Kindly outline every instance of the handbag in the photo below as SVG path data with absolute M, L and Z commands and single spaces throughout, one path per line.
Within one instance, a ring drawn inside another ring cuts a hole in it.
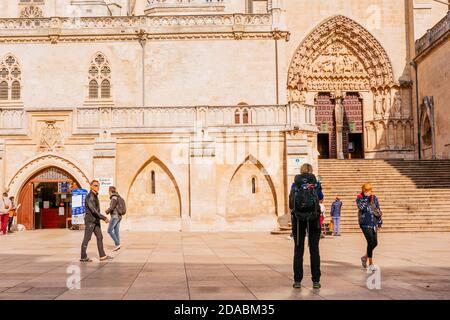
M 382 216 L 382 214 L 381 209 L 376 206 L 373 200 L 373 197 L 370 203 L 370 207 L 374 216 L 377 218 L 381 218 Z

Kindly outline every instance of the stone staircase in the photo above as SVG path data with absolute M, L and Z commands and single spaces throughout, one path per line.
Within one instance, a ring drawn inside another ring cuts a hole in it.
M 383 213 L 384 227 L 384 232 L 441 232 L 450 231 L 450 161 L 440 160 L 428 161 L 410 160 L 319 160 L 319 176 L 321 180 L 325 197 L 324 203 L 327 209 L 327 220 L 331 219 L 329 212 L 332 203 L 337 195 L 343 202 L 341 228 L 341 232 L 360 232 L 357 219 L 356 196 L 360 191 L 362 183 L 369 182 L 374 186 L 374 193 L 378 196 Z

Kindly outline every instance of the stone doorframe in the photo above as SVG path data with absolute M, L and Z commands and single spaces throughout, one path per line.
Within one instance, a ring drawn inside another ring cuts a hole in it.
M 46 153 L 35 157 L 29 160 L 24 164 L 20 168 L 10 181 L 7 187 L 9 195 L 18 198 L 20 191 L 26 182 L 36 173 L 48 167 L 57 167 L 67 172 L 75 178 L 77 182 L 81 184 L 80 188 L 89 189 L 89 185 L 90 179 L 78 165 L 74 164 L 74 162 L 54 153 Z

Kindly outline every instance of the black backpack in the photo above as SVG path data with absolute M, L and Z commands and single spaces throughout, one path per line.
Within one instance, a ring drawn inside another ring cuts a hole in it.
M 316 187 L 309 187 L 306 179 L 302 181 L 302 184 L 295 184 L 292 191 L 292 201 L 293 213 L 297 219 L 303 221 L 307 221 L 311 220 L 318 219 L 320 215 L 320 211 L 318 207 L 318 195 Z
M 119 195 L 117 197 L 117 204 L 116 209 L 119 215 L 122 216 L 126 214 L 126 204 L 123 198 Z

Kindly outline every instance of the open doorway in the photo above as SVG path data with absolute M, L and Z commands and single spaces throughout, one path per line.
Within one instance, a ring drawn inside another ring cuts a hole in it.
M 349 133 L 348 138 L 348 151 L 353 159 L 364 159 L 363 135 L 362 133 L 361 133 Z
M 319 159 L 329 159 L 330 157 L 329 137 L 330 135 L 327 133 L 321 133 L 319 134 L 318 135 L 318 143 L 317 141 L 319 155 Z
M 17 204 L 21 204 L 17 214 L 17 222 L 24 225 L 27 230 L 40 229 L 65 228 L 70 226 L 71 210 L 71 192 L 73 188 L 77 188 L 78 184 L 74 178 L 64 170 L 54 167 L 49 167 L 37 173 L 25 184 L 20 193 Z

